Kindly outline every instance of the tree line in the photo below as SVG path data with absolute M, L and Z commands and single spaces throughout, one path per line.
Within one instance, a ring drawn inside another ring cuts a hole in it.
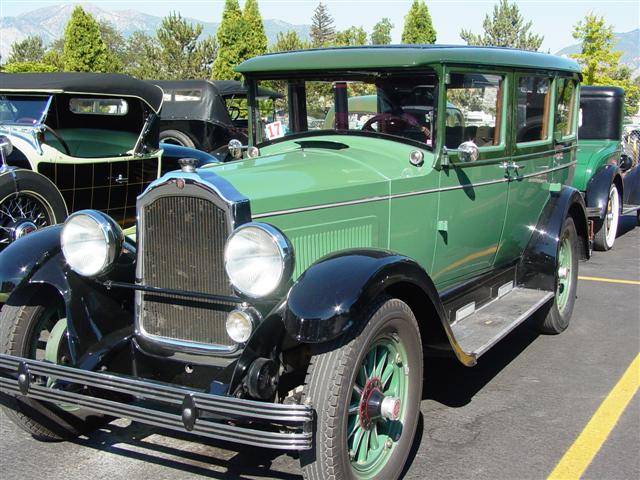
M 215 36 L 202 36 L 202 25 L 190 23 L 178 13 L 172 13 L 163 19 L 154 36 L 138 31 L 126 39 L 109 23 L 98 21 L 79 6 L 75 8 L 61 38 L 46 46 L 40 36 L 31 36 L 12 45 L 10 54 L 2 69 L 7 72 L 52 71 L 82 71 L 126 73 L 142 79 L 240 79 L 233 68 L 246 59 L 266 53 L 339 46 L 387 45 L 392 42 L 393 25 L 389 18 L 383 18 L 368 32 L 359 25 L 337 30 L 327 4 L 320 2 L 313 12 L 309 39 L 302 39 L 294 30 L 278 33 L 275 43 L 269 47 L 257 0 L 246 0 L 242 9 L 238 0 L 225 0 L 222 19 Z M 585 85 L 613 85 L 625 88 L 627 114 L 636 113 L 640 99 L 639 79 L 632 80 L 632 70 L 618 62 L 622 53 L 615 51 L 613 29 L 603 18 L 592 13 L 573 26 L 573 37 L 582 44 L 581 52 L 572 56 L 582 66 Z M 509 47 L 538 52 L 544 38 L 532 31 L 532 22 L 524 20 L 515 1 L 499 0 L 485 17 L 481 34 L 462 28 L 459 36 L 469 45 Z M 413 0 L 404 20 L 401 41 L 405 44 L 434 44 L 438 36 L 425 0 Z

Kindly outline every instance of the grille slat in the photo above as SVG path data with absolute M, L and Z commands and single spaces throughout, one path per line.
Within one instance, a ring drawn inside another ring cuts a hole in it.
M 143 239 L 143 249 L 140 259 L 143 263 L 143 284 L 161 288 L 225 295 L 233 295 L 233 291 L 227 280 L 223 263 L 224 247 L 228 232 L 227 213 L 212 202 L 202 198 L 187 196 L 168 196 L 159 198 L 144 206 L 142 231 Z M 227 314 L 235 305 L 206 300 L 182 298 L 170 295 L 153 293 L 143 293 L 140 316 L 141 325 L 148 334 L 184 341 L 225 346 L 234 345 L 226 334 L 225 323 Z

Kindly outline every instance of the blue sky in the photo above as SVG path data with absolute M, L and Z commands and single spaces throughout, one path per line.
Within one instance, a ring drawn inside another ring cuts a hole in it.
M 640 27 L 640 1 L 634 0 L 517 0 L 521 11 L 526 18 L 533 21 L 535 31 L 544 35 L 545 39 L 542 49 L 554 52 L 574 42 L 571 36 L 572 25 L 591 11 L 604 16 L 617 32 L 626 32 Z M 393 36 L 394 41 L 399 42 L 404 17 L 412 0 L 326 0 L 338 28 L 345 28 L 351 25 L 362 26 L 369 31 L 375 22 L 386 15 L 395 25 Z M 479 31 L 485 14 L 493 9 L 494 0 L 427 0 L 438 35 L 438 43 L 462 43 L 458 33 L 464 27 Z M 108 10 L 118 10 L 133 9 L 162 17 L 174 9 L 183 15 L 205 21 L 220 21 L 224 0 L 94 0 L 90 2 Z M 318 0 L 259 0 L 263 18 L 274 18 L 297 24 L 309 23 L 313 10 L 317 6 Z M 0 16 L 14 16 L 36 8 L 65 2 L 60 0 L 0 0 Z M 68 3 L 83 3 L 75 1 Z

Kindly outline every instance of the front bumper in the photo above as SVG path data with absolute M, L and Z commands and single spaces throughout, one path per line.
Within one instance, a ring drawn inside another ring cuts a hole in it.
M 311 449 L 313 412 L 311 406 L 277 404 L 204 393 L 179 386 L 153 382 L 124 376 L 90 371 L 7 355 L 0 354 L 0 392 L 16 397 L 23 396 L 43 401 L 77 406 L 90 411 L 110 416 L 126 418 L 141 423 L 168 429 L 236 443 L 282 450 L 304 450 Z M 52 388 L 37 380 L 41 377 L 55 379 L 56 388 Z

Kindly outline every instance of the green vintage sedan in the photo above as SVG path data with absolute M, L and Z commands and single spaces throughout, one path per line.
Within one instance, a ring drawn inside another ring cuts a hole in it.
M 113 218 L 93 210 L 74 213 L 63 225 L 43 229 L 16 241 L 0 255 L 0 291 L 13 292 L 1 313 L 0 389 L 8 395 L 6 415 L 36 437 L 46 439 L 74 436 L 96 425 L 89 412 L 248 445 L 299 451 L 305 479 L 397 479 L 401 474 L 414 440 L 423 392 L 423 367 L 432 355 L 448 355 L 469 367 L 522 322 L 533 316 L 542 332 L 556 334 L 568 328 L 575 301 L 579 260 L 589 258 L 591 247 L 583 198 L 570 184 L 576 161 L 576 135 L 580 71 L 574 62 L 549 55 L 505 49 L 434 46 L 394 46 L 312 50 L 255 57 L 239 66 L 249 90 L 249 145 L 230 141 L 229 154 L 237 160 L 197 170 L 192 160 L 183 158 L 181 171 L 166 174 L 137 198 L 137 241 L 125 237 Z M 287 108 L 266 124 L 255 94 L 262 86 L 281 90 Z M 354 97 L 375 97 L 374 112 L 351 111 Z M 572 95 L 558 96 L 559 85 L 571 85 Z M 331 109 L 335 119 L 327 125 L 322 121 Z

